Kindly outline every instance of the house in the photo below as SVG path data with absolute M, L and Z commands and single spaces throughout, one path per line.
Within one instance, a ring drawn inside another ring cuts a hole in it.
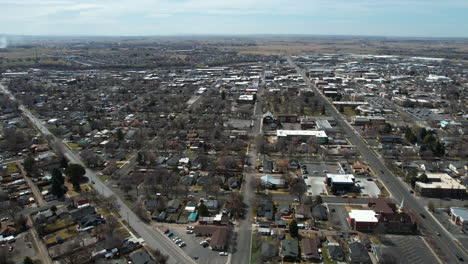
M 322 221 L 327 221 L 328 219 L 328 208 L 320 203 L 312 208 L 312 216 L 313 216 L 315 220 Z
M 196 225 L 193 230 L 195 235 L 198 236 L 206 236 L 211 237 L 210 246 L 213 250 L 226 250 L 228 243 L 228 230 L 226 226 L 204 225 Z
M 138 250 L 133 252 L 134 253 L 129 254 L 129 259 L 131 260 L 132 264 L 155 264 L 155 263 L 151 258 L 147 252 L 142 249 Z
M 276 252 L 277 250 L 274 244 L 272 243 L 267 242 L 263 242 L 261 246 L 261 256 L 262 260 L 269 260 L 278 255 Z
M 274 206 L 273 202 L 269 201 L 259 204 L 258 208 L 257 209 L 257 220 L 263 220 L 272 221 L 274 218 Z
M 155 212 L 156 210 L 160 208 L 161 204 L 161 201 L 157 199 L 149 199 L 144 202 L 144 203 L 146 210 L 150 212 L 151 213 Z
M 188 203 L 186 205 L 184 210 L 191 213 L 195 212 L 197 207 L 197 202 L 195 201 L 188 201 Z
M 301 205 L 296 206 L 295 213 L 295 218 L 298 220 L 303 220 L 310 219 L 312 216 L 311 210 L 310 206 L 303 204 L 299 204 Z
M 79 226 L 79 230 L 91 228 L 105 223 L 105 219 L 100 215 L 98 214 L 93 206 L 88 206 L 79 208 L 69 212 L 72 218 Z
M 320 243 L 319 239 L 315 237 L 311 238 L 306 237 L 302 239 L 302 244 L 303 258 L 309 261 L 320 262 L 322 261 L 322 258 L 318 250 Z
M 261 180 L 262 185 L 266 188 L 270 189 L 283 188 L 285 184 L 285 181 L 279 176 L 265 175 L 260 178 Z
M 211 237 L 210 246 L 212 250 L 214 250 L 223 251 L 227 249 L 228 241 L 228 229 L 226 228 L 218 228 L 212 235 Z
M 339 244 L 337 243 L 328 243 L 327 247 L 330 259 L 334 260 L 335 261 L 343 261 L 345 256 L 343 250 Z
M 281 215 L 289 215 L 290 213 L 290 204 L 279 204 L 278 207 L 278 211 L 280 214 Z
M 302 141 L 306 142 L 309 138 L 314 137 L 316 137 L 319 143 L 322 144 L 326 144 L 328 141 L 328 137 L 325 131 L 317 130 L 278 130 L 277 129 L 276 134 L 279 140 L 296 141 Z
M 297 260 L 300 258 L 298 241 L 294 239 L 286 239 L 282 241 L 281 247 L 281 251 L 280 255 L 282 256 L 284 261 L 288 261 L 293 262 Z
M 451 220 L 457 225 L 461 226 L 462 231 L 467 232 L 468 230 L 468 209 L 464 208 L 456 207 L 452 207 L 451 209 L 450 207 Z
M 353 242 L 348 244 L 349 252 L 348 256 L 349 260 L 349 263 L 354 264 L 371 264 L 372 262 L 368 253 L 363 244 L 362 244 L 358 242 Z
M 217 200 L 204 200 L 203 204 L 206 206 L 209 212 L 214 213 L 218 212 L 219 206 L 219 201 Z
M 167 203 L 166 210 L 169 213 L 176 213 L 178 210 L 181 204 L 180 200 L 176 199 L 172 199 L 174 200 L 171 200 Z
M 274 122 L 274 118 L 272 113 L 270 112 L 268 112 L 264 114 L 262 118 L 263 118 L 263 123 L 270 124 Z
M 268 236 L 272 235 L 273 231 L 272 229 L 268 228 L 258 228 L 258 234 L 266 236 Z
M 17 230 L 14 222 L 4 221 L 6 222 L 0 222 L 0 235 L 4 237 L 6 237 L 11 236 L 16 234 Z

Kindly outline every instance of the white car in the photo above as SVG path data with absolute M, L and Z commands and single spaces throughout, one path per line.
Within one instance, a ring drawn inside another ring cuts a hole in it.
M 193 234 L 193 230 L 187 230 L 186 233 L 189 234 Z
M 175 241 L 179 239 L 181 238 L 178 237 L 176 237 L 171 240 Z
M 192 230 L 195 228 L 192 226 L 188 226 L 187 225 L 186 230 Z
M 219 252 L 219 255 L 222 256 L 228 256 L 228 253 L 226 252 Z
M 178 244 L 179 247 L 183 247 L 187 245 L 186 244 L 185 242 L 180 242 L 182 243 Z

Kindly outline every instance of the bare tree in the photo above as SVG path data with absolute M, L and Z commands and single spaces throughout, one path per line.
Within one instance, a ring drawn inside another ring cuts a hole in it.
M 294 179 L 291 184 L 290 187 L 289 193 L 294 196 L 299 200 L 299 204 L 300 202 L 301 204 L 303 195 L 307 192 L 307 187 L 305 183 L 302 179 Z

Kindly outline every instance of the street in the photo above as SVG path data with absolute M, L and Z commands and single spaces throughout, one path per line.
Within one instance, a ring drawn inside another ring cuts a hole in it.
M 95 172 L 87 168 L 82 161 L 79 156 L 66 147 L 61 140 L 55 138 L 44 124 L 19 102 L 16 99 L 1 83 L 0 88 L 12 101 L 19 103 L 19 109 L 24 116 L 44 135 L 50 137 L 53 142 L 52 146 L 56 148 L 55 151 L 64 155 L 68 159 L 70 163 L 74 163 L 79 164 L 86 168 L 86 176 L 91 181 L 96 182 L 93 186 L 98 193 L 106 197 L 113 196 L 114 194 L 120 207 L 119 213 L 140 236 L 144 239 L 146 244 L 152 248 L 159 249 L 162 253 L 170 256 L 169 263 L 195 263 L 191 258 L 184 253 L 179 247 L 167 240 L 161 232 L 156 230 L 150 226 L 141 221 L 121 199 L 104 183 L 97 177 Z
M 337 122 L 344 130 L 348 138 L 355 146 L 359 151 L 361 155 L 371 166 L 396 201 L 401 204 L 404 200 L 404 206 L 417 214 L 429 214 L 425 207 L 419 203 L 417 199 L 410 193 L 405 185 L 385 166 L 383 162 L 368 146 L 360 136 L 356 134 L 352 127 L 332 104 L 310 81 L 302 70 L 292 61 L 291 57 L 288 57 L 288 61 L 304 79 L 307 85 L 312 88 L 317 95 L 321 97 L 328 113 L 334 117 Z M 429 234 L 436 234 L 440 232 L 441 236 L 434 236 L 433 239 L 439 248 L 448 256 L 447 263 L 458 263 L 456 254 L 462 255 L 464 259 L 468 259 L 466 254 L 450 236 L 445 229 L 440 226 L 432 217 L 428 217 L 422 220 L 422 224 Z

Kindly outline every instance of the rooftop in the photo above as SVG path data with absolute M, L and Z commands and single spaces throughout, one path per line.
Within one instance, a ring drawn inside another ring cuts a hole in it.
M 415 184 L 421 188 L 427 188 L 448 189 L 462 189 L 466 190 L 466 187 L 461 184 L 457 181 L 445 173 L 426 173 L 427 177 L 428 177 L 429 181 L 428 183 L 418 182 Z
M 277 135 L 278 137 L 295 136 L 314 136 L 322 138 L 328 137 L 325 131 L 311 130 L 277 130 Z
M 349 217 L 357 222 L 373 222 L 377 223 L 378 221 L 376 214 L 373 210 L 351 210 L 349 213 Z

